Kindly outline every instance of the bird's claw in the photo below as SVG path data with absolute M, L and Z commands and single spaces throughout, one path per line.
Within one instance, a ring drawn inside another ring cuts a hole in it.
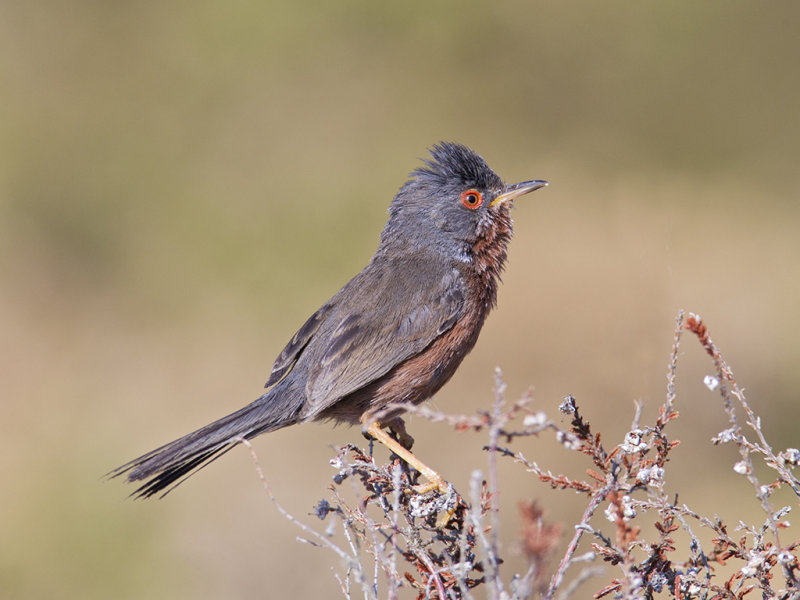
M 432 479 L 425 483 L 416 485 L 412 489 L 419 494 L 426 494 L 432 491 L 436 490 L 441 494 L 447 494 L 452 489 L 451 485 L 438 475 L 437 477 Z
M 452 485 L 439 476 L 423 484 L 418 484 L 412 488 L 416 493 L 421 495 L 436 490 L 443 496 L 447 497 L 452 494 L 456 494 Z M 452 507 L 444 509 L 441 514 L 436 520 L 435 525 L 438 529 L 446 526 L 455 512 L 457 505 L 457 501 L 452 503 Z
M 409 450 L 412 448 L 415 440 L 407 431 L 403 419 L 400 417 L 395 417 L 394 419 L 387 423 L 387 425 L 392 432 L 399 443 L 405 448 Z

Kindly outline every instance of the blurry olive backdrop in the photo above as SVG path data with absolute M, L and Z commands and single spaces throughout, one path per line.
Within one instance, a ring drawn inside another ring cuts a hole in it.
M 503 367 L 512 400 L 533 385 L 536 406 L 556 417 L 561 397 L 571 392 L 611 446 L 627 432 L 637 398 L 651 419 L 663 397 L 674 319 L 679 307 L 702 313 L 778 449 L 798 445 L 800 214 L 800 43 L 797 2 L 275 2 L 3 2 L 0 11 L 0 349 L 2 372 L 0 447 L 0 596 L 4 598 L 166 598 L 340 597 L 331 568 L 341 569 L 334 555 L 294 541 L 299 532 L 266 501 L 246 451 L 237 449 L 161 501 L 133 502 L 121 481 L 100 482 L 106 470 L 255 399 L 276 355 L 301 322 L 367 262 L 376 245 L 390 199 L 432 143 L 448 138 L 475 147 L 507 181 L 548 178 L 552 186 L 516 203 L 516 234 L 498 304 L 475 350 L 434 402 L 448 412 L 470 412 L 491 402 L 493 368 Z M 684 339 L 674 435 L 683 441 L 667 476 L 668 490 L 705 512 L 762 521 L 745 479 L 733 473 L 734 448 L 713 448 L 707 440 L 726 426 L 717 397 L 700 383 L 712 366 L 694 341 Z M 358 430 L 312 424 L 271 434 L 254 443 L 281 503 L 303 520 L 326 491 L 332 444 L 362 441 Z M 539 497 L 550 518 L 571 526 L 583 507 L 574 494 L 552 492 L 510 463 L 501 469 L 507 573 L 523 567 L 515 548 L 518 500 Z M 484 462 L 481 438 L 411 419 L 419 454 L 461 487 Z M 525 453 L 546 467 L 580 476 L 587 464 L 544 438 L 524 443 Z

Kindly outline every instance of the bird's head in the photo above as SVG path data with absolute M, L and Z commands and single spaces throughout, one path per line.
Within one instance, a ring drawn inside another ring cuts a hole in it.
M 502 224 L 510 230 L 509 211 L 514 198 L 546 186 L 547 182 L 538 180 L 508 185 L 489 167 L 481 156 L 465 146 L 450 142 L 441 142 L 430 149 L 431 159 L 425 161 L 425 165 L 412 172 L 409 179 L 396 195 L 390 208 L 390 218 L 381 237 L 383 247 L 390 246 L 405 248 L 436 248 L 449 254 L 462 251 L 464 247 L 473 244 L 484 233 Z

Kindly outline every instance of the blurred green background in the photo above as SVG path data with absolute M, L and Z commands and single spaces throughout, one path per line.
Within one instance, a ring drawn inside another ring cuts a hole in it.
M 431 144 L 445 138 L 471 145 L 508 181 L 545 177 L 552 187 L 517 202 L 515 238 L 499 301 L 476 349 L 434 403 L 447 412 L 470 412 L 491 402 L 493 367 L 503 367 L 512 401 L 532 385 L 537 407 L 553 415 L 563 395 L 571 392 L 610 446 L 622 439 L 639 398 L 650 420 L 662 400 L 675 315 L 680 307 L 701 313 L 759 414 L 776 449 L 798 445 L 800 242 L 797 235 L 800 155 L 800 43 L 797 2 L 405 2 L 71 2 L 2 3 L 0 16 L 0 357 L 4 369 L 0 418 L 0 595 L 4 598 L 166 598 L 340 597 L 330 568 L 341 569 L 334 555 L 294 541 L 297 531 L 265 499 L 246 451 L 235 451 L 160 502 L 127 501 L 128 486 L 98 479 L 116 465 L 245 404 L 258 395 L 273 359 L 301 322 L 366 263 L 375 247 L 391 197 Z M 675 437 L 682 440 L 667 475 L 668 490 L 701 511 L 762 522 L 746 480 L 732 472 L 736 450 L 712 447 L 708 439 L 727 426 L 717 399 L 700 381 L 713 367 L 688 336 L 682 349 Z M 330 482 L 330 445 L 361 440 L 358 430 L 312 424 L 271 434 L 254 443 L 278 498 L 297 516 L 305 519 Z M 517 501 L 535 497 L 569 532 L 582 511 L 581 498 L 548 490 L 510 462 L 501 469 L 507 575 L 524 566 L 516 553 Z M 485 468 L 481 438 L 411 419 L 419 454 L 462 488 L 474 468 Z M 588 463 L 544 439 L 525 442 L 521 448 L 541 465 L 579 477 Z

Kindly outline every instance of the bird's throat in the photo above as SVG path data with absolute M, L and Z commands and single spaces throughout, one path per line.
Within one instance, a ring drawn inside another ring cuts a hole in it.
M 479 228 L 477 237 L 471 248 L 471 274 L 481 288 L 487 310 L 495 306 L 499 279 L 504 268 L 507 256 L 507 246 L 512 236 L 513 231 L 512 227 L 513 223 L 507 208 L 503 207 L 489 220 Z

